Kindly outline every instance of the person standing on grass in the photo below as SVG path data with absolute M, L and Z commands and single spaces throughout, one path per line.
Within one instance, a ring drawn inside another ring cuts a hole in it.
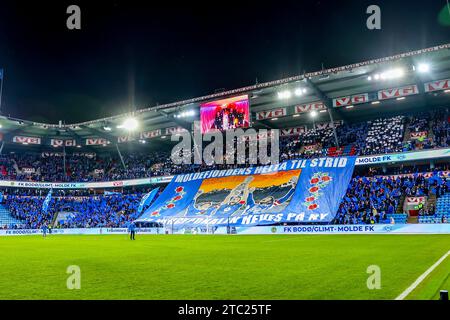
M 42 229 L 43 237 L 46 237 L 47 233 L 47 227 L 45 223 L 42 225 Z
M 135 230 L 136 228 L 134 223 L 132 222 L 129 224 L 128 231 L 130 235 L 130 240 L 135 240 Z

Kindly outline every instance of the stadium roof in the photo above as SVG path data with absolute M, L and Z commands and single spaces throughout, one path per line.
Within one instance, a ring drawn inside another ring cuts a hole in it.
M 257 128 L 286 128 L 304 125 L 312 122 L 307 112 L 296 114 L 296 106 L 319 102 L 323 104 L 325 111 L 316 117 L 315 122 L 330 121 L 330 113 L 334 120 L 352 121 L 371 115 L 378 115 L 392 111 L 397 112 L 427 105 L 437 105 L 449 102 L 450 97 L 445 89 L 426 93 L 423 86 L 429 81 L 450 79 L 450 43 L 437 46 L 387 57 L 319 71 L 217 93 L 191 99 L 151 107 L 120 115 L 81 123 L 59 124 L 40 123 L 9 117 L 0 116 L 0 139 L 10 144 L 15 136 L 34 137 L 40 138 L 38 145 L 49 145 L 50 139 L 70 139 L 76 142 L 74 146 L 87 146 L 86 139 L 94 139 L 89 147 L 97 148 L 107 144 L 113 146 L 118 142 L 126 142 L 137 143 L 154 136 L 160 141 L 165 138 L 166 128 L 182 127 L 188 129 L 192 128 L 192 123 L 198 116 L 200 103 L 245 94 L 249 96 L 252 125 Z M 416 86 L 417 91 L 414 95 L 408 96 L 407 102 L 402 102 L 395 99 L 387 99 L 379 103 L 379 91 L 385 89 L 396 89 L 411 85 Z M 139 125 L 133 135 L 118 127 L 129 117 L 136 119 Z M 333 107 L 336 98 L 349 97 L 349 103 L 343 104 L 342 108 Z M 296 89 L 301 89 L 301 95 L 291 94 L 289 99 L 279 98 L 279 93 L 287 90 L 294 94 Z M 185 110 L 195 110 L 195 115 L 189 118 L 177 118 L 176 115 Z M 357 100 L 354 104 L 352 99 L 354 95 L 363 97 L 363 102 Z M 283 109 L 274 116 L 269 111 Z M 141 132 L 153 132 L 157 133 L 140 136 Z M 419 70 L 426 64 L 430 70 Z M 34 145 L 33 141 L 26 140 L 26 144 Z M 21 144 L 25 141 L 18 139 L 17 143 Z

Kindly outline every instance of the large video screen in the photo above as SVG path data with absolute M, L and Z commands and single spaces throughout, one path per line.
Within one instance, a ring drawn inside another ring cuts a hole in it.
M 226 130 L 240 128 L 245 128 L 249 127 L 249 102 L 248 95 L 239 96 L 201 104 L 200 108 L 201 128 L 201 132 L 205 133 L 217 130 L 223 131 Z

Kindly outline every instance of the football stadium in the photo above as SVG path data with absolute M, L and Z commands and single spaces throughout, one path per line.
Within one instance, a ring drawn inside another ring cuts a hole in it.
M 430 48 L 265 83 L 82 123 L 64 124 L 39 123 L 1 116 L 1 194 L 0 215 L 1 279 L 15 285 L 12 292 L 7 285 L 0 288 L 1 299 L 325 299 L 396 299 L 443 256 L 442 261 L 402 299 L 438 299 L 441 290 L 448 290 L 450 259 L 445 257 L 450 247 L 450 44 Z M 233 155 L 227 145 L 217 164 L 195 163 L 192 159 L 199 148 L 207 152 L 208 142 L 187 150 L 186 163 L 176 164 L 172 159 L 174 146 L 191 136 L 197 119 L 206 130 L 225 137 L 224 123 L 247 128 L 244 144 L 247 158 L 240 164 L 227 164 Z M 279 137 L 279 163 L 249 165 L 250 142 L 274 136 L 277 128 Z M 82 290 L 66 290 L 66 267 L 78 265 L 83 275 Z M 382 285 L 379 290 L 367 290 L 371 265 L 381 269 Z M 130 225 L 137 234 L 138 241 L 129 244 Z M 244 115 L 228 122 L 235 109 Z M 123 289 L 129 286 L 140 289 L 130 293 Z M 39 279 L 35 280 L 31 269 L 40 273 Z M 323 293 L 332 282 L 333 289 Z M 211 106 L 220 116 L 210 112 Z
M 117 300 L 446 300 L 450 282 L 450 43 L 438 45 L 288 77 L 139 109 L 113 116 L 81 122 L 39 122 L 0 113 L 0 299 Z M 6 74 L 0 69 L 2 85 Z

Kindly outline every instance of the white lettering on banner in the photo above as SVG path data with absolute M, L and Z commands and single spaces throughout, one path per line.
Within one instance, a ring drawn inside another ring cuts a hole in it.
M 450 88 L 450 79 L 443 79 L 445 80 L 440 80 L 428 82 L 424 84 L 425 90 L 425 92 L 429 92 L 440 91 L 445 90 Z
M 419 233 L 428 234 L 450 234 L 450 224 L 422 224 L 418 225 L 410 224 L 379 224 L 375 225 L 321 225 L 323 226 L 311 225 L 283 226 L 275 226 L 236 227 L 236 234 L 248 234 L 353 234 L 357 233 L 372 234 L 415 234 Z M 105 235 L 118 234 L 127 235 L 127 228 L 82 228 L 62 229 L 54 228 L 51 235 L 73 235 L 77 234 L 90 235 Z M 0 229 L 0 236 L 15 236 L 34 235 L 41 234 L 42 231 L 38 229 Z M 136 228 L 137 234 L 165 234 L 165 228 Z M 227 226 L 217 228 L 214 234 L 227 234 Z M 216 222 L 224 219 L 211 219 L 211 226 Z M 175 233 L 185 233 L 184 228 Z
M 90 138 L 86 139 L 86 145 L 106 145 L 111 143 L 107 140 L 108 139 L 101 138 Z
M 389 99 L 406 96 L 418 94 L 419 93 L 417 85 L 410 85 L 398 88 L 386 89 L 378 91 L 378 99 L 381 100 Z
M 366 103 L 370 100 L 369 99 L 368 93 L 364 93 L 360 94 L 356 94 L 356 95 L 340 97 L 333 99 L 333 107 L 339 107 L 352 105 L 357 104 Z
M 276 109 L 264 111 L 261 111 L 256 113 L 256 119 L 258 120 L 271 119 L 269 118 L 281 117 L 286 116 L 286 108 L 280 108 Z
M 318 147 L 318 145 L 316 144 L 312 145 L 308 145 L 304 146 L 304 150 L 307 151 L 313 151 L 317 149 Z
M 410 135 L 411 139 L 413 139 L 426 138 L 427 136 L 427 131 L 424 131 L 420 132 L 411 132 Z
M 22 172 L 27 173 L 25 174 L 30 174 L 35 172 L 35 168 L 22 168 Z
M 133 141 L 136 139 L 132 136 L 118 136 L 118 143 L 121 143 Z
M 187 130 L 185 128 L 181 127 L 170 127 L 165 129 L 165 134 L 168 135 L 180 133 L 186 132 Z
M 435 233 L 448 234 L 450 233 L 450 224 L 419 225 L 403 224 L 379 224 L 375 225 L 324 225 L 320 226 L 314 225 L 282 226 L 272 227 L 274 226 L 236 227 L 236 233 L 239 234 L 359 234 L 413 234 L 418 233 L 431 234 Z M 226 227 L 219 227 L 214 234 L 226 233 Z
M 319 130 L 323 130 L 332 128 L 331 123 L 329 122 L 323 122 L 325 123 L 320 123 L 316 124 L 316 129 Z M 338 121 L 334 121 L 334 123 L 335 127 L 342 125 L 343 125 L 343 121 L 341 120 L 336 120 Z
M 63 147 L 61 146 L 71 147 L 76 146 L 76 141 L 72 139 L 67 140 L 61 139 L 50 139 L 50 144 L 55 147 Z
M 157 177 L 137 179 L 118 181 L 96 182 L 91 182 L 81 183 L 77 182 L 69 183 L 62 183 L 40 182 L 16 181 L 0 180 L 0 187 L 17 187 L 21 188 L 56 189 L 79 189 L 102 188 L 106 188 L 122 186 L 130 186 L 143 185 L 164 183 L 168 183 L 172 180 L 173 176 L 160 176 L 162 177 Z
M 320 102 L 315 102 L 299 105 L 298 104 L 295 108 L 295 113 L 303 113 L 311 111 L 317 111 L 325 109 L 325 105 L 322 102 L 318 101 Z
M 27 144 L 31 144 L 40 145 L 41 143 L 41 138 L 39 137 L 34 137 L 18 136 L 14 136 L 12 141 L 15 143 Z
M 294 170 L 308 167 L 331 168 L 342 168 L 347 166 L 348 159 L 344 157 L 340 158 L 334 157 L 325 157 L 309 160 L 304 159 L 296 160 L 292 160 L 276 164 L 255 167 L 219 170 L 215 170 L 193 173 L 175 175 L 174 181 L 178 183 L 183 182 L 187 182 L 195 180 L 240 175 L 266 174 L 276 172 L 290 170 Z
M 425 203 L 426 201 L 426 197 L 407 197 L 406 200 L 407 204 L 414 205 L 416 205 L 420 203 Z
M 307 131 L 306 126 L 302 126 L 304 127 L 298 127 L 283 129 L 281 129 L 281 136 L 297 135 L 303 133 Z
M 154 130 L 143 132 L 140 133 L 140 139 L 145 139 L 152 138 L 156 137 L 161 136 L 161 129 L 158 129 Z

